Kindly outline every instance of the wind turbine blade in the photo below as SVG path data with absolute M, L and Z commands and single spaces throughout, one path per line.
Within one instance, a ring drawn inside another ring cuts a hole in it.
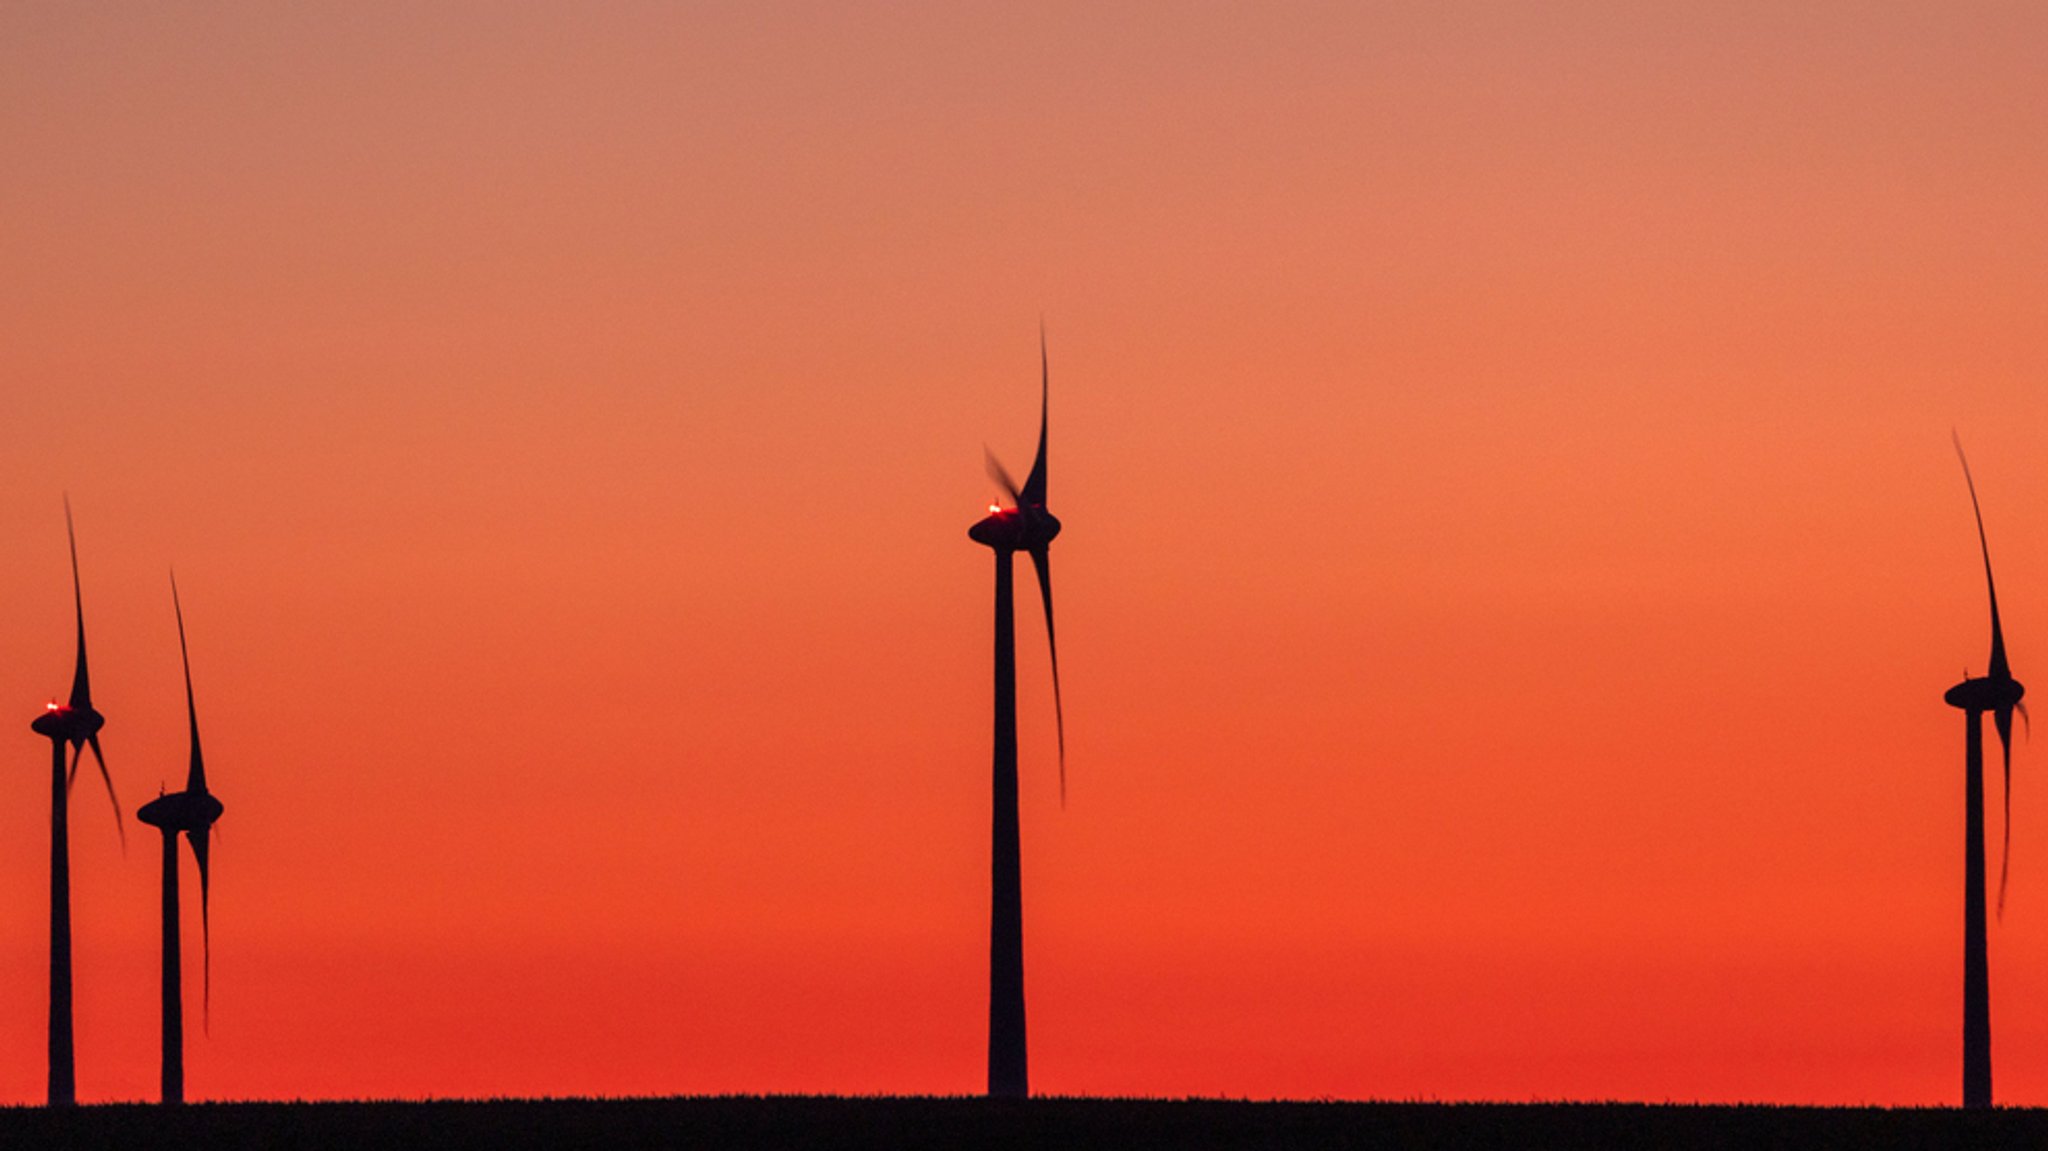
M 190 672 L 185 630 L 182 619 L 182 612 L 173 571 L 171 578 L 179 635 L 188 705 L 188 717 L 190 733 L 190 760 L 188 771 L 187 791 L 202 794 L 206 793 L 205 775 Z
M 1041 423 L 1039 439 L 1033 466 L 1021 490 L 1020 502 L 1025 501 L 1043 507 L 1047 501 L 1047 411 L 1049 391 L 1049 372 L 1044 325 L 1041 320 Z
M 210 1035 L 210 888 L 208 828 L 203 827 L 195 831 L 189 829 L 186 834 L 194 855 L 200 880 L 202 905 L 203 970 L 203 1027 Z
M 74 753 L 71 765 L 67 774 L 66 784 L 67 798 L 71 789 L 75 784 L 76 776 L 81 765 L 85 748 L 83 744 L 74 744 Z
M 67 533 L 74 584 L 74 600 L 76 623 L 76 656 L 74 678 L 70 699 L 70 707 L 90 707 L 90 690 L 85 633 L 82 610 L 82 593 L 72 516 L 67 493 L 64 498 Z
M 2000 881 L 1997 905 L 1997 912 L 2001 922 L 2005 904 L 2009 871 L 2011 828 L 2011 748 L 2012 710 L 2000 709 L 1994 712 L 1995 725 L 2000 739 L 2003 756 L 2003 786 L 2004 820 Z
M 121 847 L 124 855 L 126 851 L 125 827 L 119 802 L 107 768 L 104 762 L 98 737 L 95 733 L 88 741 L 114 810 Z
M 1049 562 L 1049 548 L 1042 545 L 1030 551 L 1041 592 L 1045 612 L 1055 700 L 1059 755 L 1059 773 L 1061 806 L 1065 807 L 1067 793 L 1065 766 L 1063 710 L 1054 624 L 1052 590 Z
M 1988 549 L 1988 544 L 1972 475 L 1958 435 L 1952 429 L 1952 438 L 1964 471 L 1972 502 L 1985 568 L 1990 601 L 1992 629 L 1992 651 L 1986 677 L 1996 680 L 2010 680 L 2011 674 L 2002 634 L 2002 629 Z
M 1011 498 L 1014 507 L 1023 507 L 1024 498 L 1016 484 L 992 452 L 985 447 L 986 467 L 991 478 L 998 483 Z

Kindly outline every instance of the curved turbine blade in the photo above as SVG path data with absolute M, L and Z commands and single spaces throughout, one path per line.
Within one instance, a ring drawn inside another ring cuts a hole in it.
M 1066 785 L 1063 712 L 1054 622 L 1051 578 L 1049 567 L 1049 548 L 1042 545 L 1030 551 L 1041 592 L 1044 607 L 1054 687 L 1059 755 L 1059 773 L 1061 806 L 1065 807 L 1067 789 Z
M 187 792 L 206 794 L 206 783 L 191 680 L 185 630 L 182 619 L 182 612 L 173 571 L 171 578 L 180 642 L 181 655 L 188 705 L 188 717 L 190 733 L 190 760 L 188 771 Z
M 88 741 L 114 810 L 122 850 L 124 855 L 126 851 L 125 828 L 119 802 L 107 768 L 104 762 L 98 737 L 95 733 Z
M 1972 502 L 1985 568 L 1990 601 L 1992 629 L 1992 650 L 1987 677 L 1996 680 L 2011 680 L 2011 674 L 2004 643 L 1986 535 L 1973 479 L 1958 435 L 1952 431 L 1952 438 L 1964 471 Z
M 81 765 L 85 748 L 83 743 L 74 743 L 74 755 L 67 776 L 66 784 L 67 796 L 74 785 L 78 770 Z
M 202 907 L 203 968 L 203 1027 L 210 1035 L 210 887 L 208 829 L 203 827 L 195 831 L 188 830 L 186 835 L 194 855 L 200 880 Z
M 71 512 L 67 494 L 63 497 L 74 586 L 77 643 L 74 682 L 71 690 L 70 707 L 90 707 L 90 688 L 78 560 Z
M 2011 709 L 1999 709 L 1994 712 L 1995 725 L 2000 739 L 2003 755 L 2003 785 L 2004 819 L 2000 882 L 1997 906 L 1997 912 L 2001 922 L 2005 903 L 2009 870 L 2011 827 L 2011 747 L 2012 713 Z
M 1020 492 L 1020 507 L 1023 500 L 1043 507 L 1047 501 L 1047 410 L 1049 390 L 1049 369 L 1046 351 L 1045 329 L 1041 320 L 1041 423 L 1039 439 L 1033 466 Z
M 1024 498 L 1016 484 L 992 452 L 985 447 L 985 460 L 988 473 L 993 480 L 998 483 L 1011 498 L 1013 507 L 1023 507 Z

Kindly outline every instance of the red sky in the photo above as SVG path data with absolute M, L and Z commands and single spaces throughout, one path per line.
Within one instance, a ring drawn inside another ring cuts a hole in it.
M 11 6 L 0 14 L 0 542 L 0 757 L 16 764 L 0 822 L 0 1103 L 42 1097 L 48 755 L 26 723 L 72 672 L 60 495 L 73 498 L 104 743 L 127 809 L 182 781 L 185 737 L 167 567 L 178 567 L 212 784 L 228 806 L 216 846 L 214 1034 L 190 1043 L 188 1089 L 203 1098 L 766 1091 L 975 1092 L 984 1080 L 990 559 L 964 536 L 992 495 L 980 449 L 1029 463 L 1040 314 L 1050 327 L 1057 575 L 1072 796 L 1059 810 L 1041 624 L 1020 619 L 1026 941 L 1034 1088 L 1060 1093 L 1938 1103 L 1960 1095 L 1961 722 L 1939 694 L 1988 653 L 1986 606 L 1951 426 L 1973 452 L 2018 676 L 2048 675 L 2048 136 L 2048 18 L 2036 5 L 1397 5 L 1056 4 L 996 12 L 912 2 L 861 11 L 807 4 Z M 137 826 L 122 856 L 102 797 L 81 785 L 72 807 L 81 1098 L 154 1095 L 157 852 Z M 2048 1104 L 2048 781 L 2019 747 L 2012 898 L 1990 947 L 1999 1100 Z

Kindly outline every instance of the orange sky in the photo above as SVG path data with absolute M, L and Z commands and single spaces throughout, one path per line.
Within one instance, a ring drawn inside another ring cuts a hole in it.
M 1059 811 L 1041 624 L 1020 620 L 1025 908 L 1033 1087 L 1059 1093 L 1940 1103 L 1959 1098 L 1961 723 L 1939 694 L 1988 653 L 1985 600 L 1951 426 L 1972 450 L 2019 678 L 2048 650 L 2048 137 L 2048 18 L 2034 5 L 1545 5 L 1060 4 L 1005 11 L 791 4 L 11 6 L 0 12 L 0 542 L 0 757 L 16 764 L 0 823 L 0 1103 L 42 1098 L 48 754 L 26 723 L 72 674 L 60 494 L 73 498 L 104 743 L 127 809 L 182 781 L 185 739 L 167 566 L 178 566 L 218 825 L 213 1036 L 190 1043 L 187 1089 L 197 1098 L 765 1091 L 971 1092 L 984 1082 L 990 559 L 964 535 L 991 497 L 980 448 L 1029 464 L 1040 313 L 1050 328 L 1057 573 L 1072 799 Z M 122 857 L 102 797 L 81 786 L 72 810 L 81 1098 L 155 1094 L 157 850 L 139 827 Z M 2048 1105 L 2048 781 L 2020 746 L 2011 907 L 1990 938 L 1998 1099 Z

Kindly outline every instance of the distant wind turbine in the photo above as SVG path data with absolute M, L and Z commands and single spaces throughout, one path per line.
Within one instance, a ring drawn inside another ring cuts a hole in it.
M 1045 609 L 1059 737 L 1061 796 L 1065 797 L 1063 710 L 1060 700 L 1048 546 L 1060 531 L 1060 522 L 1047 509 L 1047 411 L 1049 380 L 1044 332 L 1041 326 L 1041 426 L 1035 461 L 1020 489 L 990 453 L 988 469 L 1013 500 L 1011 508 L 991 504 L 990 513 L 970 528 L 970 538 L 996 552 L 993 790 L 993 823 L 988 1092 L 992 1097 L 1027 1097 L 1028 1073 L 1024 992 L 1016 718 L 1013 556 L 1023 550 L 1033 561 Z
M 183 1103 L 183 1034 L 177 838 L 182 831 L 190 844 L 198 870 L 202 901 L 204 1007 L 210 1015 L 210 914 L 208 841 L 211 826 L 223 813 L 223 804 L 208 791 L 198 729 L 182 612 L 173 575 L 172 585 L 188 705 L 191 751 L 185 790 L 163 795 L 139 809 L 138 818 L 162 831 L 162 1050 L 161 1083 L 164 1104 Z
M 120 806 L 104 761 L 98 735 L 105 718 L 92 706 L 76 544 L 67 496 L 65 512 L 74 586 L 77 643 L 74 679 L 68 703 L 60 706 L 54 699 L 32 722 L 32 730 L 52 740 L 52 808 L 48 1065 L 48 1104 L 56 1107 L 75 1103 L 69 867 L 68 860 L 68 793 L 86 747 L 90 747 L 114 807 L 117 829 L 125 853 L 125 835 Z M 75 754 L 67 774 L 65 754 L 67 743 Z
M 1966 712 L 1966 811 L 1963 1066 L 1964 1107 L 1979 1108 L 1992 1105 L 1992 1079 L 1986 926 L 1982 714 L 1991 712 L 2001 742 L 2004 761 L 2005 807 L 2005 849 L 2001 867 L 1999 910 L 2003 911 L 2010 843 L 2010 742 L 2014 710 L 2024 715 L 2024 687 L 2012 676 L 2006 651 L 1981 510 L 1959 438 L 1954 439 L 1969 489 L 1982 551 L 1990 600 L 1992 647 L 1986 676 L 1965 679 L 1944 693 L 1945 702 Z

